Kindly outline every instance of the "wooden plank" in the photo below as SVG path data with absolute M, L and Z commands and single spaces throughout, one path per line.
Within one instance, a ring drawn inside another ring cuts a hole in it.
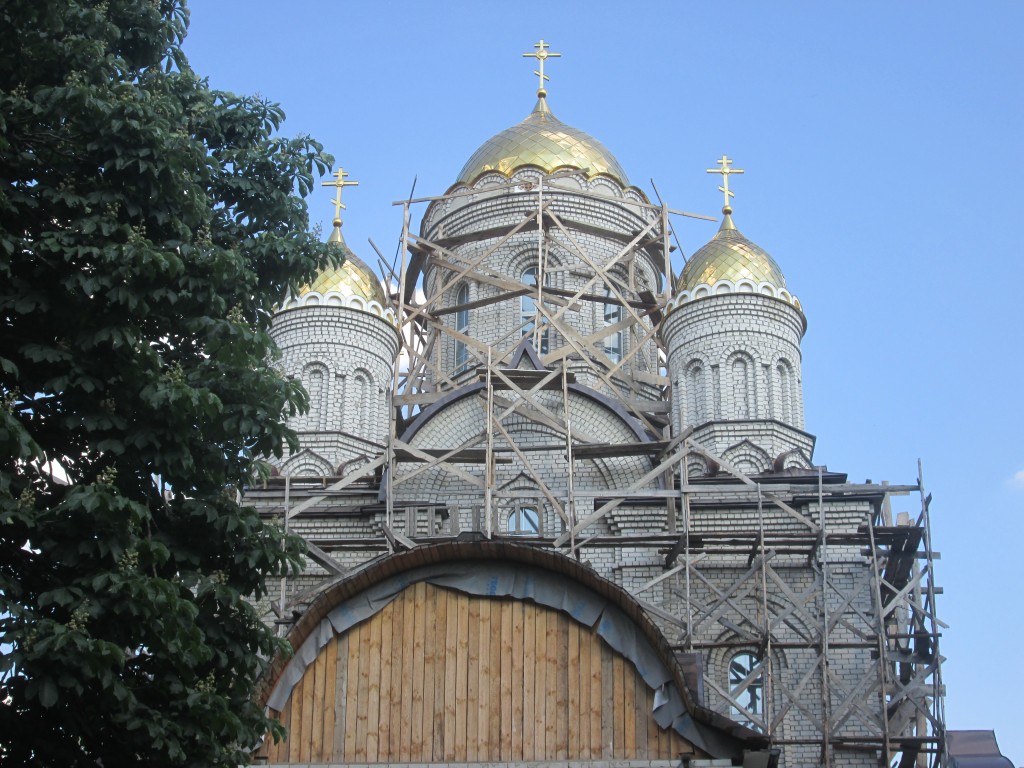
M 393 662 L 393 632 L 394 602 L 391 602 L 382 609 L 379 615 L 381 627 L 380 646 L 380 669 L 378 735 L 377 739 L 378 747 L 378 756 L 381 761 L 389 760 L 390 750 L 391 709 L 393 698 L 392 694 Z
M 413 640 L 412 691 L 410 761 L 421 763 L 424 759 L 424 688 L 425 666 L 426 604 L 426 584 L 421 581 L 408 590 L 413 594 L 414 621 Z
M 475 736 L 478 760 L 483 761 L 489 760 L 490 699 L 490 668 L 491 600 L 476 597 L 475 601 L 479 607 L 477 667 L 477 728 Z
M 489 747 L 487 761 L 501 761 L 501 758 L 502 677 L 502 617 L 505 601 L 494 599 L 489 601 L 491 610 L 491 630 L 489 643 L 490 665 L 488 730 L 487 739 Z
M 524 674 L 523 670 L 524 650 L 524 603 L 516 600 L 511 606 L 511 620 L 512 624 L 511 643 L 510 706 L 511 710 L 509 739 L 510 743 L 510 761 L 521 761 L 523 757 L 524 692 Z
M 614 758 L 614 732 L 615 710 L 614 685 L 614 668 L 612 656 L 610 649 L 602 643 L 601 648 L 601 728 L 602 758 L 608 760 Z
M 480 667 L 479 644 L 481 601 L 476 598 L 469 598 L 468 621 L 467 650 L 468 654 L 467 671 L 467 689 L 466 706 L 463 710 L 466 718 L 466 760 L 476 763 L 478 751 L 479 705 L 479 687 Z
M 646 759 L 659 759 L 658 744 L 658 733 L 659 729 L 653 714 L 654 692 L 646 687 L 641 678 L 639 678 L 638 686 L 644 689 L 643 709 L 642 713 L 646 721 L 646 739 L 644 743 L 644 752 L 642 753 Z
M 546 644 L 547 638 L 547 624 L 548 612 L 544 609 L 535 606 L 535 629 L 534 670 L 535 674 L 534 687 L 534 714 L 533 729 L 535 733 L 535 756 L 531 759 L 538 760 L 546 760 L 550 759 L 547 749 L 546 728 L 546 716 L 548 648 Z
M 434 683 L 436 647 L 435 642 L 437 608 L 436 604 L 438 590 L 430 585 L 424 583 L 424 623 L 422 632 L 423 660 L 422 729 L 420 755 L 417 759 L 427 763 L 433 758 L 434 694 Z
M 588 629 L 574 622 L 577 631 L 578 643 L 577 667 L 578 671 L 575 682 L 571 681 L 571 688 L 575 687 L 578 691 L 578 702 L 575 720 L 570 721 L 570 727 L 577 731 L 578 747 L 574 757 L 569 759 L 589 760 L 591 756 L 590 729 L 590 657 L 591 641 L 590 634 Z
M 313 716 L 307 719 L 312 721 L 311 726 L 312 730 L 311 735 L 310 758 L 311 762 L 325 762 L 324 755 L 324 733 L 326 713 L 325 698 L 326 681 L 327 651 L 326 646 L 318 654 L 313 664 L 315 678 L 313 700 Z
M 336 700 L 335 689 L 337 673 L 337 636 L 333 635 L 321 652 L 326 657 L 325 672 L 325 687 L 323 699 L 324 715 L 324 722 L 321 761 L 327 763 L 333 762 L 334 736 L 334 728 L 336 712 Z
M 604 755 L 603 726 L 603 644 L 598 635 L 591 629 L 587 634 L 589 644 L 590 666 L 590 689 L 589 693 L 590 709 L 588 724 L 590 731 L 590 741 L 591 759 L 598 760 Z
M 635 678 L 638 676 L 631 662 L 623 660 L 621 656 L 616 657 L 622 661 L 623 675 L 622 721 L 623 725 L 623 759 L 634 759 L 636 755 L 637 745 L 636 713 L 637 709 Z
M 556 684 L 555 699 L 556 703 L 555 742 L 555 759 L 565 761 L 569 753 L 569 718 L 570 662 L 575 665 L 578 653 L 574 653 L 570 657 L 570 624 L 575 628 L 575 622 L 571 622 L 565 614 L 555 613 L 557 623 L 556 640 L 556 655 L 555 666 Z M 575 682 L 571 687 L 576 688 Z M 573 756 L 577 755 L 574 749 Z
M 624 667 L 623 658 L 615 652 L 612 657 L 612 703 L 613 713 L 612 717 L 613 733 L 613 758 L 618 759 L 625 759 L 626 755 L 624 749 L 625 730 L 623 717 L 625 692 L 623 684 L 624 678 Z
M 444 758 L 445 706 L 445 683 L 447 662 L 445 652 L 447 629 L 447 591 L 433 587 L 434 605 L 434 659 L 433 682 L 433 701 L 432 748 L 431 752 L 433 762 L 441 762 Z
M 404 679 L 401 709 L 401 737 L 399 741 L 399 762 L 412 762 L 412 739 L 413 679 L 415 663 L 415 638 L 416 630 L 415 621 L 416 601 L 414 597 L 414 588 L 407 588 L 402 592 L 403 610 L 403 633 L 402 637 L 403 657 L 402 671 Z
M 389 725 L 389 739 L 388 756 L 391 761 L 399 761 L 404 723 L 402 719 L 402 700 L 405 695 L 404 684 L 405 678 L 404 635 L 405 595 L 401 595 L 389 605 L 394 610 L 391 618 L 392 636 L 392 656 Z
M 356 724 L 359 704 L 358 697 L 359 627 L 355 626 L 346 633 L 347 641 L 347 675 L 344 756 L 346 762 L 354 762 L 356 749 Z
M 523 604 L 523 640 L 521 665 L 523 684 L 522 733 L 522 754 L 520 759 L 527 761 L 536 760 L 535 741 L 536 730 L 535 723 L 535 701 L 534 697 L 536 664 L 536 608 L 531 604 Z
M 337 637 L 335 650 L 336 662 L 336 670 L 334 687 L 335 715 L 335 724 L 333 743 L 333 754 L 331 762 L 341 762 L 345 760 L 345 740 L 347 731 L 346 720 L 348 657 L 348 633 Z
M 366 762 L 377 762 L 380 751 L 380 713 L 381 691 L 383 676 L 383 667 L 381 658 L 384 632 L 390 633 L 390 628 L 384 624 L 382 613 L 378 614 L 368 621 L 369 637 L 369 651 L 368 694 L 365 704 L 367 714 L 366 749 Z M 390 684 L 390 670 L 387 685 Z M 388 743 L 384 742 L 386 752 Z
M 467 759 L 467 724 L 468 664 L 469 650 L 468 646 L 469 626 L 469 602 L 467 597 L 460 593 L 457 600 L 458 620 L 458 631 L 456 639 L 456 687 L 455 696 L 454 719 L 456 725 L 455 744 L 455 761 L 464 763 Z
M 456 705 L 457 675 L 458 597 L 457 593 L 450 591 L 446 593 L 446 626 L 445 649 L 444 732 L 444 761 L 451 762 L 455 760 L 456 750 Z
M 499 747 L 497 756 L 492 759 L 504 762 L 511 762 L 511 726 L 512 708 L 511 696 L 512 686 L 511 682 L 512 666 L 512 603 L 508 600 L 500 601 L 499 619 L 495 625 L 498 632 L 499 660 L 499 705 L 497 710 L 498 742 Z
M 301 678 L 294 687 L 289 698 L 290 710 L 290 718 L 288 724 L 287 748 L 288 762 L 299 762 L 299 744 L 301 736 L 302 708 L 302 689 L 303 679 Z
M 289 746 L 287 734 L 283 739 L 271 745 L 271 750 L 268 754 L 273 755 L 268 762 L 288 762 L 289 758 L 288 750 Z M 290 723 L 292 704 L 290 697 L 279 716 L 279 721 L 287 727 Z
M 544 609 L 546 623 L 545 636 L 545 658 L 543 692 L 545 707 L 544 729 L 545 737 L 545 758 L 549 760 L 555 759 L 557 748 L 558 704 L 559 670 L 558 666 L 559 658 L 558 650 L 560 645 L 558 634 L 560 615 L 553 611 Z M 562 701 L 564 706 L 564 695 Z
M 358 668 L 356 731 L 356 737 L 354 757 L 357 762 L 366 762 L 367 731 L 368 719 L 366 704 L 369 694 L 370 672 L 370 625 L 372 620 L 359 624 L 358 631 L 358 656 L 357 660 Z
M 315 662 L 307 667 L 303 676 L 302 709 L 302 718 L 299 745 L 299 762 L 308 762 L 310 758 L 310 751 L 312 740 L 313 721 L 315 716 L 314 705 L 316 666 Z

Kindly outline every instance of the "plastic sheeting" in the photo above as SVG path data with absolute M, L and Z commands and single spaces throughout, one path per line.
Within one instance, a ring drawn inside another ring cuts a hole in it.
M 692 744 L 715 757 L 735 755 L 736 743 L 725 734 L 697 722 L 689 715 L 672 675 L 646 637 L 623 611 L 588 588 L 558 574 L 504 562 L 457 561 L 420 567 L 384 580 L 343 602 L 330 611 L 298 649 L 280 676 L 267 701 L 267 706 L 280 712 L 294 687 L 334 633 L 341 634 L 378 613 L 411 585 L 421 582 L 479 597 L 528 600 L 566 614 L 579 624 L 592 629 L 614 650 L 633 663 L 646 685 L 655 692 L 653 715 L 660 728 L 671 727 Z

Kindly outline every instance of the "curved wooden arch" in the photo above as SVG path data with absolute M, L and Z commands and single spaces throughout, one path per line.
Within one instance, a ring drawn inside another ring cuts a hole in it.
M 575 760 L 677 760 L 679 755 L 708 756 L 708 743 L 698 736 L 699 747 L 672 728 L 660 728 L 653 715 L 656 694 L 627 657 L 610 646 L 595 628 L 579 624 L 563 611 L 528 600 L 468 593 L 413 579 L 406 585 L 402 574 L 437 562 L 478 560 L 483 570 L 496 558 L 517 563 L 527 577 L 531 569 L 556 573 L 593 591 L 620 610 L 638 627 L 640 640 L 656 652 L 686 699 L 681 671 L 661 634 L 630 595 L 567 557 L 521 545 L 490 542 L 456 542 L 421 548 L 383 558 L 359 573 L 337 581 L 316 599 L 288 637 L 296 649 L 323 642 L 286 697 L 274 697 L 281 709 L 273 710 L 292 734 L 287 742 L 264 745 L 257 755 L 273 764 L 312 763 L 471 762 Z M 323 621 L 332 608 L 393 576 L 400 578 L 403 587 L 385 607 L 339 634 Z M 265 704 L 287 661 L 277 660 L 263 692 Z M 708 714 L 686 701 L 688 712 L 707 722 Z

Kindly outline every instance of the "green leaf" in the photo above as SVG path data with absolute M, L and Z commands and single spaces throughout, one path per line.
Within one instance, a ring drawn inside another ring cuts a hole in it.
M 46 708 L 54 707 L 58 700 L 58 689 L 55 683 L 49 679 L 44 679 L 39 686 L 39 700 L 41 705 Z

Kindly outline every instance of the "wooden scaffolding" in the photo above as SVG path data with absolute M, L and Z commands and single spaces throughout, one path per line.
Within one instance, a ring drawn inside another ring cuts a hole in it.
M 916 485 L 853 484 L 823 470 L 798 478 L 750 477 L 694 439 L 693 430 L 673 435 L 666 397 L 671 382 L 657 369 L 621 374 L 645 345 L 656 344 L 661 362 L 665 356 L 657 330 L 675 281 L 670 259 L 671 209 L 629 202 L 652 213 L 611 260 L 596 264 L 547 200 L 558 181 L 541 180 L 534 191 L 536 204 L 518 223 L 469 236 L 489 243 L 471 258 L 455 248 L 465 237 L 431 241 L 411 231 L 412 207 L 446 197 L 403 200 L 401 266 L 392 272 L 392 303 L 399 321 L 401 348 L 394 370 L 390 431 L 387 450 L 344 477 L 325 480 L 297 500 L 285 492 L 285 520 L 329 506 L 361 484 L 381 484 L 382 537 L 325 539 L 310 536 L 312 558 L 332 577 L 344 571 L 331 557 L 332 550 L 393 551 L 466 533 L 490 538 L 502 532 L 496 513 L 505 493 L 494 480 L 497 466 L 515 462 L 558 518 L 558 529 L 516 540 L 579 557 L 582 551 L 610 547 L 641 549 L 663 555 L 664 571 L 633 590 L 681 654 L 727 655 L 731 648 L 757 648 L 759 664 L 734 686 L 709 675 L 703 693 L 706 705 L 744 721 L 779 745 L 814 750 L 821 765 L 831 766 L 843 750 L 874 754 L 881 765 L 944 766 L 944 717 L 938 618 L 929 507 L 919 467 Z M 532 295 L 537 317 L 510 332 L 530 339 L 547 330 L 561 341 L 541 353 L 541 370 L 510 368 L 514 344 L 483 342 L 457 329 L 451 314 Z M 402 439 L 405 428 L 425 409 L 471 384 L 487 417 L 484 426 L 469 439 L 443 450 L 421 448 Z M 584 374 L 604 385 L 601 391 L 638 420 L 651 439 L 613 445 L 593 441 L 571 420 L 568 400 L 574 379 Z M 599 493 L 577 486 L 574 466 L 589 457 L 645 456 L 650 470 L 623 487 Z M 402 493 L 403 487 L 427 470 L 440 471 L 475 489 L 477 504 L 469 518 Z M 536 285 L 525 285 L 486 268 L 486 259 L 516 234 L 536 232 L 539 273 Z M 663 526 L 642 533 L 612 534 L 596 524 L 622 504 L 644 504 L 662 511 Z M 572 291 L 547 286 L 543 274 L 552 233 L 571 251 L 584 278 Z M 617 320 L 584 337 L 565 318 L 587 303 L 620 307 Z M 640 250 L 663 270 L 658 290 L 642 292 L 628 266 Z M 540 425 L 559 438 L 545 445 L 521 445 L 507 424 L 514 416 Z M 468 279 L 496 289 L 490 296 L 460 306 L 440 301 L 459 281 Z M 568 474 L 556 487 L 538 468 L 545 454 L 565 457 Z M 892 518 L 890 496 L 920 494 L 920 513 Z M 456 370 L 442 364 L 436 350 L 453 341 L 463 346 L 467 361 Z M 699 456 L 720 468 L 714 479 L 688 477 L 688 461 Z M 603 340 L 619 331 L 628 335 L 627 351 L 618 361 L 607 355 Z M 722 510 L 741 510 L 757 524 L 742 531 L 723 523 Z M 445 276 L 428 298 L 419 290 L 427 264 Z M 783 655 L 804 659 L 796 679 L 776 668 Z M 793 736 L 784 725 L 797 715 L 812 729 Z M 761 686 L 763 707 L 750 711 L 749 687 Z M 853 521 L 850 509 L 868 510 Z M 848 510 L 834 523 L 834 508 Z

